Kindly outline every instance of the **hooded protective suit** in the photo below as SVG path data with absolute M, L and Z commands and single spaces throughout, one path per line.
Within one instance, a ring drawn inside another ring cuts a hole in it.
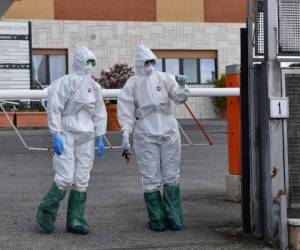
M 47 232 L 52 232 L 53 230 L 60 202 L 64 198 L 68 188 L 72 189 L 69 196 L 67 215 L 67 231 L 78 234 L 85 234 L 89 233 L 89 228 L 87 223 L 84 218 L 84 213 L 87 196 L 87 188 L 94 157 L 95 138 L 97 139 L 98 153 L 103 153 L 104 147 L 102 136 L 106 133 L 107 116 L 106 109 L 104 104 L 100 86 L 95 82 L 91 76 L 92 67 L 96 65 L 96 59 L 90 50 L 82 46 L 76 50 L 74 58 L 73 71 L 70 75 L 63 76 L 51 84 L 48 90 L 48 103 L 47 108 L 49 129 L 54 136 L 54 153 L 53 162 L 55 174 L 54 183 L 42 200 L 38 208 L 36 218 L 40 227 Z
M 85 63 L 89 60 L 97 60 L 91 51 L 84 47 L 79 47 L 75 53 L 72 73 L 62 77 L 52 83 L 48 89 L 48 100 L 47 111 L 49 128 L 52 134 L 61 134 L 63 142 L 64 149 L 61 155 L 54 154 L 53 162 L 55 173 L 55 182 L 59 188 L 64 189 L 73 186 L 73 188 L 79 191 L 84 191 L 88 188 L 89 174 L 93 164 L 94 154 L 95 137 L 101 136 L 106 133 L 106 122 L 107 116 L 106 109 L 104 104 L 100 86 L 95 82 L 91 76 L 91 68 Z
M 174 76 L 169 74 L 152 70 L 148 62 L 158 60 L 151 50 L 144 46 L 139 46 L 136 55 L 136 74 L 127 81 L 118 98 L 118 117 L 123 133 L 123 145 L 125 144 L 130 133 L 133 132 L 134 143 L 137 162 L 139 166 L 139 170 L 142 176 L 142 182 L 145 193 L 145 198 L 150 220 L 149 225 L 151 229 L 159 231 L 164 230 L 164 216 L 155 219 L 151 214 L 159 214 L 155 209 L 163 211 L 160 200 L 159 188 L 163 184 L 177 186 L 180 174 L 181 143 L 179 130 L 177 121 L 171 111 L 171 100 L 176 104 L 184 103 L 187 100 L 189 91 L 184 86 L 180 87 L 176 81 Z
M 146 74 L 144 65 L 147 60 L 158 60 L 151 50 L 141 45 L 137 50 L 136 59 L 136 74 L 130 78 L 122 90 L 118 98 L 118 116 L 121 127 L 124 134 L 134 133 L 134 141 L 136 156 L 140 171 L 142 175 L 143 187 L 146 191 L 156 190 L 160 187 L 162 183 L 172 183 L 177 181 L 179 177 L 179 171 L 181 148 L 180 136 L 177 122 L 171 111 L 171 99 L 176 104 L 184 103 L 188 97 L 188 89 L 180 87 L 177 83 L 174 76 L 163 72 L 154 71 L 149 75 Z

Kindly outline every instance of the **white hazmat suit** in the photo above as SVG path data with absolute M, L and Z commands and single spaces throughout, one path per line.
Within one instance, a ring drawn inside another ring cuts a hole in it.
M 84 47 L 80 47 L 75 52 L 72 73 L 62 77 L 53 82 L 48 89 L 47 109 L 49 130 L 54 136 L 54 152 L 53 163 L 55 174 L 54 183 L 41 202 L 37 212 L 37 221 L 40 227 L 47 232 L 52 232 L 60 202 L 65 196 L 67 189 L 71 189 L 68 203 L 67 220 L 67 231 L 78 234 L 85 234 L 89 233 L 88 225 L 83 217 L 87 195 L 87 189 L 90 176 L 90 172 L 93 165 L 95 146 L 95 138 L 100 146 L 102 151 L 104 151 L 103 136 L 106 132 L 107 116 L 106 110 L 100 86 L 94 81 L 91 75 L 92 68 L 96 63 L 96 59 L 92 52 Z
M 149 66 L 145 66 L 146 62 L 158 60 L 152 51 L 144 46 L 139 46 L 136 55 L 136 74 L 127 81 L 118 98 L 118 118 L 125 138 L 133 131 L 133 135 L 136 157 L 140 172 L 142 176 L 142 183 L 145 194 L 154 193 L 158 194 L 161 184 L 177 186 L 180 174 L 181 144 L 180 135 L 177 121 L 171 111 L 171 100 L 176 104 L 184 103 L 187 100 L 189 91 L 184 87 L 180 87 L 176 81 L 174 76 L 167 73 L 149 70 Z M 156 225 L 151 226 L 151 217 L 150 219 L 149 228 L 156 230 Z M 159 230 L 164 228 L 158 226 Z
M 54 154 L 53 162 L 55 173 L 55 182 L 59 188 L 65 189 L 73 185 L 73 189 L 80 191 L 86 191 L 89 179 L 89 174 L 93 164 L 94 156 L 95 137 L 101 136 L 106 133 L 107 115 L 100 87 L 92 78 L 90 68 L 86 66 L 86 61 L 90 59 L 96 60 L 95 56 L 87 48 L 81 47 L 76 50 L 74 59 L 73 72 L 53 82 L 48 89 L 48 99 L 47 111 L 49 128 L 52 134 L 60 133 L 63 139 L 64 149 L 61 155 Z

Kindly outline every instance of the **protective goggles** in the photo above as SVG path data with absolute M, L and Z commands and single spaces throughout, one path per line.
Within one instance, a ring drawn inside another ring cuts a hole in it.
M 150 65 L 155 66 L 156 65 L 156 61 L 154 60 L 150 60 L 145 62 L 145 66 L 149 66 Z
M 94 66 L 92 67 L 96 66 L 96 61 L 94 59 L 90 59 L 88 60 L 87 60 L 86 64 L 89 65 Z

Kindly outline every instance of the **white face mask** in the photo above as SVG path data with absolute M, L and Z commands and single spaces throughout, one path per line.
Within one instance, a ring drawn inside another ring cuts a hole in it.
M 144 67 L 146 74 L 149 75 L 154 71 L 154 67 L 152 65 L 148 65 Z
M 94 66 L 89 63 L 89 64 L 86 65 L 86 67 L 87 71 L 92 72 L 94 68 Z

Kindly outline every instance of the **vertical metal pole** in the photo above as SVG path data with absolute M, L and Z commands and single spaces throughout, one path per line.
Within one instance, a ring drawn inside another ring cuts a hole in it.
M 273 62 L 276 61 L 277 57 L 277 23 L 276 19 L 277 13 L 277 0 L 265 0 L 264 3 L 264 57 L 265 61 Z
M 248 66 L 247 70 L 248 78 L 248 84 L 247 88 L 248 94 L 249 129 L 248 133 L 249 143 L 249 161 L 250 183 L 250 215 L 251 231 L 258 237 L 262 237 L 262 213 L 261 209 L 262 205 L 261 198 L 261 182 L 259 158 L 259 151 L 257 137 L 258 127 L 257 120 L 257 89 L 256 89 L 259 71 L 256 64 L 254 68 L 253 61 L 254 43 L 253 39 L 254 35 L 253 27 L 256 20 L 254 20 L 256 7 L 254 1 L 255 0 L 248 0 L 248 13 L 247 22 L 248 44 Z
M 250 183 L 251 179 L 250 173 L 250 144 L 249 131 L 250 127 L 249 120 L 249 104 L 248 81 L 248 54 L 247 50 L 248 46 L 248 36 L 246 28 L 241 28 L 241 74 L 240 95 L 241 117 L 241 164 L 241 186 L 242 196 L 241 194 L 242 202 L 242 213 L 243 231 L 246 233 L 251 233 L 251 220 L 252 222 L 251 213 L 251 187 Z
M 251 93 L 249 98 L 250 106 L 250 154 L 251 184 L 252 185 L 251 192 L 251 200 L 252 228 L 256 237 L 262 237 L 263 233 L 263 216 L 262 185 L 261 166 L 260 157 L 261 159 L 259 140 L 259 116 L 260 112 L 259 105 L 260 87 L 263 83 L 261 79 L 262 79 L 262 65 L 256 64 L 258 65 L 252 65 L 249 78 L 251 81 L 249 85 L 249 92 Z
M 261 164 L 262 186 L 263 212 L 263 238 L 266 243 L 273 243 L 274 239 L 273 224 L 273 214 L 272 193 L 271 176 L 272 172 L 271 167 L 271 158 L 270 153 L 271 141 L 270 133 L 272 132 L 270 128 L 269 109 L 269 90 L 273 83 L 273 74 L 275 73 L 273 69 L 276 58 L 276 39 L 275 31 L 276 23 L 274 22 L 276 15 L 276 0 L 264 0 L 264 67 L 264 83 L 261 87 L 261 93 L 259 97 L 260 115 L 260 128 Z
M 284 176 L 285 170 L 284 147 L 283 119 L 270 119 L 270 98 L 275 97 L 282 97 L 281 71 L 280 64 L 277 60 L 277 32 L 276 34 L 277 22 L 276 18 L 277 12 L 277 0 L 264 0 L 264 61 L 263 65 L 264 71 L 264 83 L 261 87 L 260 104 L 260 121 L 261 163 L 262 185 L 263 213 L 264 223 L 263 237 L 266 243 L 280 244 L 281 249 L 287 248 L 287 238 L 286 217 L 286 198 Z

